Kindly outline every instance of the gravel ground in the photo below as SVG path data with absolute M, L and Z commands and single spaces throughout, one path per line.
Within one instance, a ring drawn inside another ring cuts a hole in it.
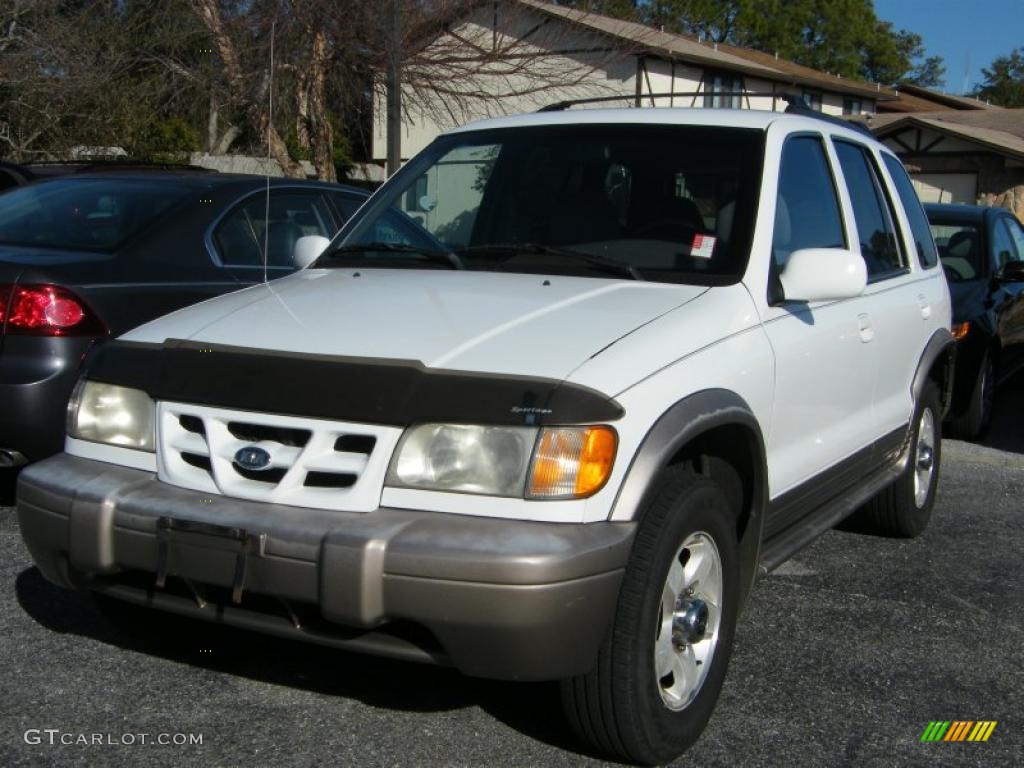
M 737 645 L 722 697 L 708 728 L 684 762 L 708 765 L 1021 765 L 1024 752 L 1024 503 L 1024 389 L 1018 388 L 1002 399 L 993 432 L 984 447 L 947 440 L 937 506 L 929 529 L 915 541 L 899 541 L 832 531 L 759 583 L 738 628 Z M 0 765 L 321 765 L 600 765 L 566 735 L 553 686 L 474 681 L 451 671 L 342 653 L 204 625 L 142 641 L 128 639 L 104 622 L 87 598 L 49 586 L 34 568 L 21 540 L 12 508 L 0 508 L 0 653 L 6 671 L 0 679 Z M 997 720 L 988 743 L 919 743 L 926 724 L 935 719 Z M 202 736 L 200 745 L 114 744 L 49 745 L 45 728 L 118 740 L 181 733 Z M 41 744 L 26 744 L 28 729 L 39 729 Z

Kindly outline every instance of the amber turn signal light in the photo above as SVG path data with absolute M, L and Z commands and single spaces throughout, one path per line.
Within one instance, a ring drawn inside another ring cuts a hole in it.
M 604 486 L 611 472 L 617 448 L 617 435 L 611 427 L 605 426 L 549 428 L 542 431 L 535 450 L 530 470 L 527 491 L 527 498 L 560 499 L 584 498 L 594 494 Z
M 953 324 L 951 329 L 954 339 L 958 341 L 961 340 L 967 336 L 970 330 L 970 321 L 957 324 Z

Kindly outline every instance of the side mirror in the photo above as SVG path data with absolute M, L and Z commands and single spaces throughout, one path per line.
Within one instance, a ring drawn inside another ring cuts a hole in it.
M 1000 282 L 1012 283 L 1019 282 L 1024 282 L 1024 261 L 1007 261 L 998 271 L 995 278 Z
M 780 274 L 785 300 L 805 302 L 851 298 L 862 295 L 867 283 L 867 273 L 864 259 L 858 254 L 845 249 L 831 248 L 810 248 L 793 251 Z
M 294 244 L 292 252 L 292 262 L 297 269 L 303 269 L 317 259 L 324 251 L 331 242 L 328 238 L 318 235 L 308 235 L 299 238 Z

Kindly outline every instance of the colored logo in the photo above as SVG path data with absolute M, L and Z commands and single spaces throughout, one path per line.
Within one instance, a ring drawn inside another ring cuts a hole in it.
M 988 741 L 998 721 L 931 721 L 926 728 L 920 739 L 921 742 L 936 742 L 940 741 L 953 742 L 961 742 L 965 741 L 974 742 Z
M 261 471 L 269 468 L 271 460 L 270 454 L 265 450 L 256 446 L 248 446 L 240 449 L 234 454 L 234 462 L 241 468 L 252 471 Z

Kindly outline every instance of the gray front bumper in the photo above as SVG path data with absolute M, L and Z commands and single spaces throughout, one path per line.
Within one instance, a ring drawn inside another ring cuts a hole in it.
M 18 480 L 17 505 L 22 536 L 44 577 L 65 587 L 86 587 L 141 604 L 211 620 L 381 654 L 452 664 L 468 674 L 506 679 L 555 679 L 588 671 L 611 621 L 635 528 L 633 523 L 552 524 L 382 508 L 366 514 L 316 510 L 211 496 L 159 482 L 153 473 L 61 454 L 25 469 Z M 247 557 L 243 598 L 239 604 L 220 597 L 236 578 L 237 553 L 200 536 L 175 538 L 167 554 L 168 589 L 156 589 L 152 580 L 158 561 L 157 522 L 161 517 L 240 528 L 264 536 L 265 546 Z M 390 631 L 411 624 L 417 631 Z

